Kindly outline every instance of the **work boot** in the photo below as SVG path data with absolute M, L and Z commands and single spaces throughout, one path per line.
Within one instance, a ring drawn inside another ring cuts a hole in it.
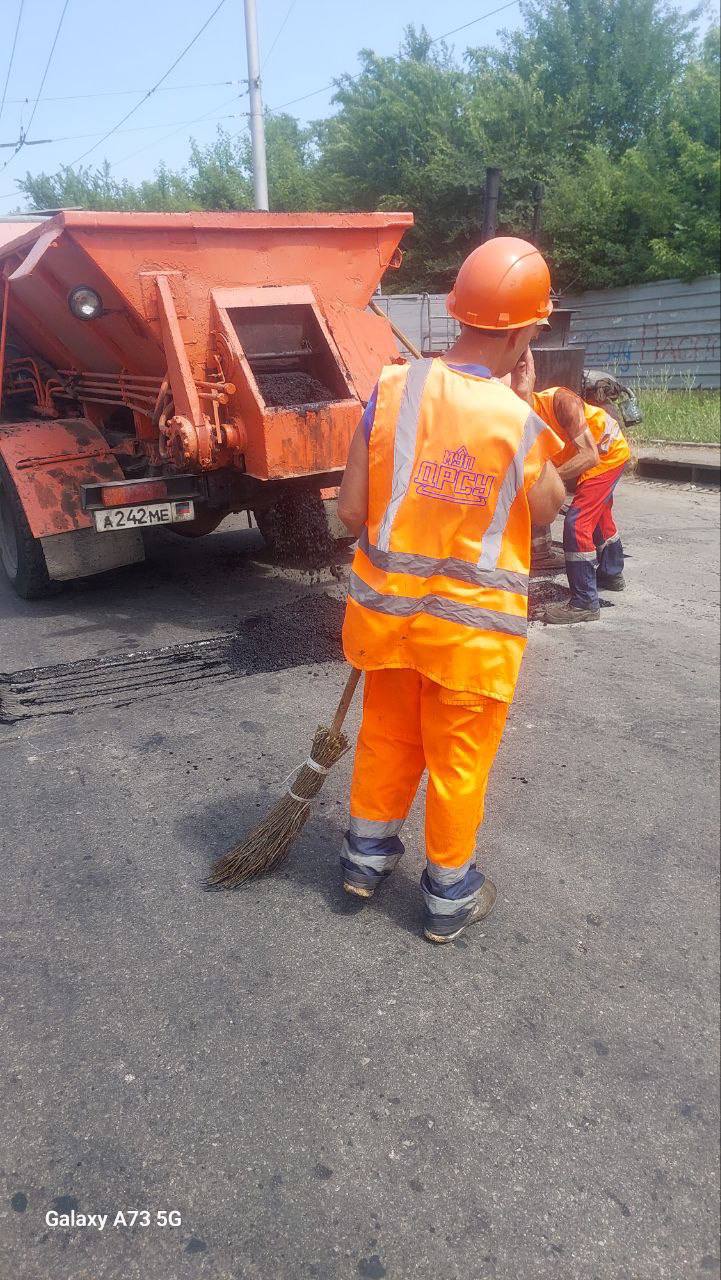
M 344 878 L 343 885 L 343 889 L 345 893 L 365 900 L 372 898 L 375 892 L 376 884 L 364 884 L 356 883 Z
M 497 890 L 494 883 L 490 878 L 486 877 L 476 899 L 465 920 L 459 925 L 451 923 L 453 918 L 448 916 L 449 932 L 442 932 L 444 926 L 443 917 L 435 916 L 432 926 L 424 925 L 424 938 L 436 944 L 443 944 L 451 942 L 458 938 L 470 924 L 479 922 L 486 918 L 494 907 L 497 895 Z
M 392 874 L 393 868 L 382 872 L 378 872 L 371 869 L 363 870 L 344 867 L 343 888 L 344 892 L 357 898 L 367 900 L 371 899 L 378 888 Z
M 532 555 L 531 568 L 531 573 L 560 572 L 565 570 L 565 557 L 562 549 L 548 545 Z
M 607 591 L 618 592 L 624 591 L 626 587 L 625 579 L 623 573 L 612 575 L 604 575 L 599 572 L 597 575 L 597 586 L 602 589 Z
M 574 623 L 599 620 L 600 614 L 600 607 L 580 607 L 573 605 L 570 600 L 562 603 L 548 604 L 541 619 L 547 625 L 569 625 Z

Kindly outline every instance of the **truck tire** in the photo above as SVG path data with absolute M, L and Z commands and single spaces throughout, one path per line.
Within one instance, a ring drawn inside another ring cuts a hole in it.
M 58 590 L 57 585 L 50 580 L 40 540 L 33 536 L 11 475 L 4 461 L 0 457 L 0 560 L 7 576 L 17 595 L 24 599 L 34 599 L 53 594 Z
M 304 491 L 286 493 L 271 507 L 254 511 L 258 527 L 269 549 L 281 556 L 305 560 L 317 565 L 331 561 L 334 554 L 334 546 L 320 494 Z

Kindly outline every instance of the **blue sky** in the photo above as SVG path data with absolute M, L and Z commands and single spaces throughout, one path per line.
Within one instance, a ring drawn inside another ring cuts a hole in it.
M 221 118 L 225 128 L 244 129 L 247 101 L 235 98 L 247 73 L 242 0 L 228 0 L 168 79 L 108 141 L 95 145 L 164 73 L 214 8 L 218 0 L 70 0 L 28 138 L 54 140 L 46 145 L 26 146 L 14 157 L 12 148 L 0 147 L 0 215 L 19 206 L 13 180 L 29 172 L 50 172 L 87 154 L 83 163 L 97 164 L 107 157 L 117 176 L 134 180 L 152 174 L 161 161 L 179 168 L 187 157 L 189 136 L 210 142 Z M 505 0 L 443 0 L 294 0 L 257 0 L 265 102 L 272 109 L 320 88 L 342 72 L 358 70 L 357 50 L 369 46 L 382 55 L 396 53 L 406 23 L 425 24 L 433 36 L 470 22 L 502 4 Z M 0 142 L 13 142 L 28 123 L 65 0 L 25 0 L 0 128 Z M 517 4 L 448 38 L 458 53 L 467 47 L 496 41 L 499 28 L 513 29 L 520 21 Z M 0 0 L 0 99 L 7 74 L 20 0 Z M 330 90 L 286 108 L 306 121 L 332 112 Z

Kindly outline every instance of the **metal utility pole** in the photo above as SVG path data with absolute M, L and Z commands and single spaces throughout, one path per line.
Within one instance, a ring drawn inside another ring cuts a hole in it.
M 493 167 L 487 167 L 486 174 L 481 240 L 482 244 L 496 235 L 497 213 L 500 189 L 501 169 Z
M 244 0 L 250 112 L 250 125 L 252 152 L 254 203 L 255 210 L 269 210 L 269 205 L 264 121 L 261 88 L 256 7 L 256 0 Z

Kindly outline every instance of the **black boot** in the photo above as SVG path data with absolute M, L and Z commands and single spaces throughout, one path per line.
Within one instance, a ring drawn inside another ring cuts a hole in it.
M 571 601 L 547 605 L 541 620 L 548 625 L 568 625 L 579 622 L 594 621 L 598 620 L 600 616 L 600 607 L 580 607 L 573 605 Z
M 607 575 L 597 572 L 597 586 L 607 591 L 618 592 L 624 591 L 626 587 L 625 579 L 623 573 L 612 575 Z

